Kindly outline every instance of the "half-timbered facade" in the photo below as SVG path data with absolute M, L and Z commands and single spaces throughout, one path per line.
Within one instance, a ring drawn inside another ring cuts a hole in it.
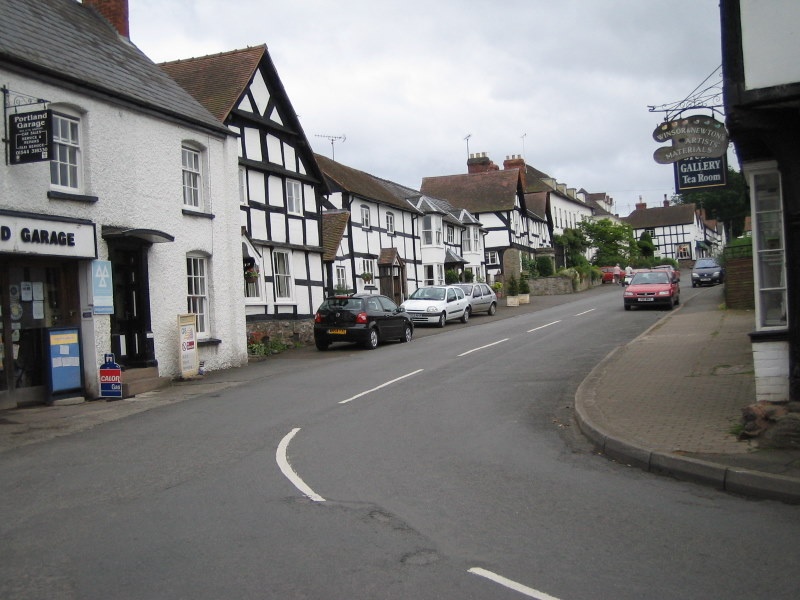
M 481 223 L 467 211 L 455 208 L 446 201 L 423 194 L 419 191 L 343 165 L 318 154 L 317 160 L 327 180 L 331 193 L 329 201 L 337 210 L 325 212 L 326 235 L 337 236 L 337 227 L 342 229 L 336 240 L 339 246 L 329 268 L 329 288 L 345 290 L 376 290 L 400 303 L 420 285 L 445 284 L 445 273 L 451 269 L 460 273 L 469 268 L 478 277 L 483 273 Z M 468 257 L 461 255 L 466 239 L 470 240 Z M 342 214 L 350 216 L 346 226 L 342 227 Z
M 545 221 L 542 217 L 529 210 L 525 197 L 523 179 L 520 169 L 515 166 L 501 170 L 483 153 L 472 155 L 469 160 L 467 174 L 432 177 L 425 177 L 422 182 L 421 190 L 424 194 L 447 200 L 453 206 L 467 210 L 481 225 L 481 231 L 486 234 L 484 239 L 485 273 L 486 279 L 492 281 L 498 276 L 512 274 L 517 277 L 521 271 L 521 255 L 534 253 L 537 248 L 549 248 L 551 244 Z
M 284 337 L 288 331 L 306 341 L 311 341 L 312 314 L 323 299 L 324 285 L 321 210 L 325 190 L 322 176 L 299 121 L 265 46 L 262 45 L 224 53 L 161 64 L 162 68 L 203 104 L 235 133 L 239 142 L 239 204 L 241 220 L 242 285 L 249 333 L 255 330 Z
M 645 202 L 637 203 L 634 211 L 622 220 L 633 229 L 634 237 L 638 240 L 644 232 L 649 233 L 656 248 L 656 256 L 674 259 L 690 267 L 695 259 L 716 254 L 721 250 L 723 240 L 716 223 L 706 222 L 703 217 L 703 211 L 697 210 L 695 204 L 684 204 L 672 205 L 665 199 L 660 207 L 648 208 Z
M 43 402 L 60 395 L 128 397 L 163 384 L 199 367 L 198 359 L 208 371 L 247 363 L 240 275 L 232 276 L 230 262 L 237 259 L 239 225 L 236 198 L 236 142 L 225 126 L 130 42 L 124 1 L 0 0 L 0 76 L 6 108 L 26 121 L 33 115 L 52 132 L 53 145 L 33 161 L 15 162 L 7 153 L 0 181 L 0 407 Z M 98 371 L 109 353 L 122 368 L 121 378 L 104 386 Z M 191 316 L 179 326 L 179 315 Z M 44 358 L 48 345 L 55 354 Z

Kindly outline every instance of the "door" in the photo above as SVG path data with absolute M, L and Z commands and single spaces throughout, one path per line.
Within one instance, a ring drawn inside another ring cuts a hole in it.
M 150 331 L 149 281 L 147 267 L 147 254 L 150 244 L 139 244 L 132 240 L 121 242 L 109 243 L 109 257 L 112 264 L 112 271 L 114 291 L 114 313 L 111 319 L 111 348 L 116 357 L 116 362 L 125 367 L 132 368 L 156 366 L 153 340 Z

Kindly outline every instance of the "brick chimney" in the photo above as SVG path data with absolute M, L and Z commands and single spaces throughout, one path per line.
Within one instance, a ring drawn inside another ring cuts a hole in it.
M 665 207 L 669 207 L 670 205 L 670 203 L 667 197 L 667 194 L 664 194 L 663 206 Z
M 525 161 L 521 155 L 512 155 L 505 158 L 503 165 L 504 170 L 515 169 L 519 170 L 522 182 L 523 188 L 526 188 L 526 166 Z
M 469 174 L 480 173 L 499 170 L 499 167 L 492 162 L 485 152 L 481 153 L 470 154 L 467 164 Z
M 647 206 L 646 202 L 643 202 L 641 196 L 639 196 L 639 202 L 635 204 L 635 210 L 643 210 L 647 208 Z
M 84 5 L 95 10 L 109 22 L 117 31 L 122 36 L 129 38 L 129 21 L 128 0 L 82 0 Z

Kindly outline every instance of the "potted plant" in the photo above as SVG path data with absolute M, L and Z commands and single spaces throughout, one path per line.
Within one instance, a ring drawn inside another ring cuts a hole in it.
M 260 273 L 258 267 L 254 265 L 246 267 L 244 271 L 244 277 L 247 282 L 254 282 L 258 280 Z
M 506 302 L 506 306 L 519 306 L 519 291 L 517 279 L 512 275 L 511 275 L 508 282 Z
M 372 282 L 373 277 L 372 273 L 368 272 L 363 272 L 360 276 L 362 280 L 363 280 L 365 284 L 368 284 Z
M 503 286 L 502 282 L 494 282 L 491 286 L 498 298 L 502 298 L 502 290 Z
M 522 272 L 520 276 L 519 287 L 519 304 L 530 304 L 530 288 L 527 273 Z

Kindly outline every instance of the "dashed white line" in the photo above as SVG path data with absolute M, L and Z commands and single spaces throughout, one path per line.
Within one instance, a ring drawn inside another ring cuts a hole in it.
M 552 322 L 532 329 L 527 331 L 529 333 L 545 328 L 558 323 L 562 321 L 561 320 L 557 320 L 557 321 Z
M 394 379 L 369 390 L 360 393 L 345 400 L 340 401 L 339 404 L 343 404 L 347 403 L 392 384 L 396 382 L 419 373 L 425 369 L 419 369 L 412 372 Z
M 468 572 L 488 579 L 503 586 L 527 596 L 539 600 L 558 600 L 558 599 L 545 593 L 526 586 L 487 570 L 476 567 L 468 569 Z
M 325 502 L 325 498 L 315 493 L 297 474 L 292 468 L 287 459 L 286 453 L 289 443 L 292 439 L 300 430 L 300 428 L 295 428 L 282 439 L 278 446 L 276 453 L 276 460 L 282 472 L 299 491 L 313 501 L 318 502 Z
M 579 313 L 573 316 L 581 316 L 589 313 L 595 310 L 594 308 L 593 308 L 586 311 Z
M 505 338 L 495 342 L 467 351 L 457 355 L 457 357 L 461 357 L 480 350 L 494 346 L 503 342 L 508 341 L 509 338 Z

